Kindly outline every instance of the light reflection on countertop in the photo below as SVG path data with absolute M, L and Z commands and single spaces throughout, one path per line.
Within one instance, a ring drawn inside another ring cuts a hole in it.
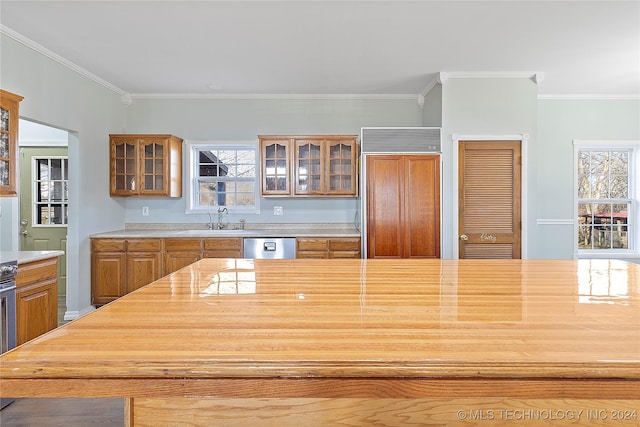
M 580 303 L 587 304 L 629 304 L 629 263 L 616 260 L 593 259 L 578 260 L 579 266 L 577 274 L 578 278 L 578 298 Z

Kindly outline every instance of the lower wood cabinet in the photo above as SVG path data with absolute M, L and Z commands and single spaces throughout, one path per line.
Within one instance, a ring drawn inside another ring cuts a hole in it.
M 170 238 L 168 239 L 164 239 L 164 274 L 169 274 L 195 262 L 202 258 L 202 239 L 192 238 Z
M 191 264 L 196 261 L 203 258 L 242 258 L 243 252 L 243 238 L 206 238 L 202 239 L 194 238 L 168 238 L 163 240 L 165 248 L 164 255 L 164 259 L 165 275 Z
M 20 345 L 57 327 L 58 315 L 58 291 L 57 287 L 58 273 L 58 258 L 54 257 L 43 260 L 35 261 L 19 265 L 16 280 L 16 310 L 17 344 Z
M 296 241 L 296 258 L 320 258 L 324 259 L 335 258 L 361 258 L 361 242 L 360 238 L 298 238 Z
M 101 305 L 112 301 L 134 290 L 162 277 L 162 239 L 94 239 L 91 241 L 92 247 L 92 280 L 92 304 Z
M 164 276 L 191 264 L 203 258 L 243 258 L 243 239 L 239 237 L 219 238 L 181 238 L 142 238 L 138 239 L 98 238 L 91 240 L 91 272 L 92 304 L 98 306 L 108 303 Z M 361 238 L 297 238 L 297 258 L 361 258 Z

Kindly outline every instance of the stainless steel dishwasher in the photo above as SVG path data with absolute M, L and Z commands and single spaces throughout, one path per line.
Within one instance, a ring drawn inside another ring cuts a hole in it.
M 295 238 L 244 238 L 243 247 L 243 257 L 249 259 L 294 259 L 296 253 Z

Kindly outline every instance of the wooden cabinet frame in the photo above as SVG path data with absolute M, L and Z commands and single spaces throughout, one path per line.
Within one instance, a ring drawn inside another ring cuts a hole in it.
M 16 278 L 16 330 L 17 345 L 20 345 L 57 327 L 58 317 L 58 257 L 20 264 Z
M 155 238 L 141 239 L 110 239 L 92 239 L 91 244 L 92 249 L 91 260 L 91 273 L 92 304 L 99 305 L 108 303 L 136 289 L 162 277 L 162 239 Z
M 18 165 L 18 144 L 19 104 L 23 97 L 0 89 L 0 107 L 9 117 L 3 117 L 3 125 L 0 130 L 0 137 L 5 141 L 0 143 L 1 148 L 6 141 L 8 150 L 0 149 L 0 174 L 6 174 L 4 178 L 0 175 L 0 196 L 18 196 L 18 175 L 17 171 Z
M 110 134 L 110 196 L 155 196 L 182 197 L 182 139 L 172 135 L 160 134 Z
M 353 238 L 341 238 L 337 237 L 327 238 L 301 238 L 296 238 L 296 258 L 317 258 L 322 259 L 345 258 L 353 258 L 357 259 L 361 258 L 361 239 L 357 237 Z
M 284 197 L 356 197 L 358 193 L 358 144 L 356 135 L 260 135 L 261 170 L 262 176 L 261 195 L 265 197 L 275 196 Z M 318 147 L 312 154 L 309 145 Z M 280 145 L 280 150 L 273 149 L 274 145 Z M 301 182 L 306 182 L 306 186 L 300 186 Z M 273 155 L 279 151 L 280 155 Z

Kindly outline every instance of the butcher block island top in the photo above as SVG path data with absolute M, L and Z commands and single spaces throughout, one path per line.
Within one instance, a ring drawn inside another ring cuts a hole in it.
M 503 410 L 537 411 L 521 425 L 562 425 L 579 416 L 621 416 L 621 425 L 638 425 L 640 415 L 640 265 L 608 260 L 557 261 L 545 260 L 273 260 L 203 259 L 1 356 L 1 397 L 127 397 L 127 425 L 170 425 L 190 414 L 194 425 L 225 416 L 225 425 L 304 425 L 331 425 L 352 416 L 354 424 L 425 425 L 440 419 L 443 425 L 474 425 L 489 416 L 492 424 L 520 425 Z M 553 411 L 565 418 L 545 419 L 545 411 Z

